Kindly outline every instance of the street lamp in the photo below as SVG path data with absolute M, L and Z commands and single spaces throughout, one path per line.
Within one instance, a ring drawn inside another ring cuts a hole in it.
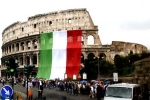
M 99 61 L 99 57 L 97 57 L 98 61 L 98 73 L 97 78 L 99 81 L 100 77 L 100 72 Z M 93 58 L 96 59 L 96 57 Z
M 99 58 L 103 58 L 102 59 L 105 57 L 99 57 L 98 55 L 97 59 L 98 57 L 98 74 L 97 79 L 100 80 L 100 67 L 99 64 L 100 66 L 99 62 Z
M 100 80 L 100 72 L 99 61 L 99 56 L 98 59 L 98 75 L 97 79 Z

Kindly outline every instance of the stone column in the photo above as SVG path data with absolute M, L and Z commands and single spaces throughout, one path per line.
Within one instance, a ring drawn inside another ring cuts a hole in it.
M 26 63 L 26 56 L 27 55 L 23 54 L 23 65 L 27 64 Z
M 17 46 L 18 45 L 14 44 L 14 52 L 18 51 L 17 50 Z
M 89 37 L 85 36 L 84 39 L 84 45 L 87 46 L 87 38 Z
M 30 56 L 30 65 L 33 65 L 33 55 L 30 54 L 29 58 Z
M 34 43 L 31 39 L 30 44 L 31 42 L 30 49 L 33 50 L 34 48 Z
M 27 44 L 25 40 L 24 45 L 24 49 L 26 52 L 27 48 Z
M 40 40 L 38 38 L 37 43 L 37 49 L 41 48 L 40 47 Z

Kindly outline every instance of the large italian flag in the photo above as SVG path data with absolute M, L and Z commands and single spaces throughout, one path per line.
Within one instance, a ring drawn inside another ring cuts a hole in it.
M 44 33 L 40 34 L 40 61 L 38 69 L 37 78 L 54 79 L 58 78 L 60 79 L 64 79 L 64 76 L 66 73 L 67 77 L 73 78 L 73 75 L 76 74 L 76 75 L 78 74 L 80 70 L 81 58 L 81 49 L 82 43 L 81 45 L 82 37 L 82 31 L 80 30 L 72 30 L 66 31 L 68 30 L 65 30 L 61 31 L 53 31 L 55 32 Z

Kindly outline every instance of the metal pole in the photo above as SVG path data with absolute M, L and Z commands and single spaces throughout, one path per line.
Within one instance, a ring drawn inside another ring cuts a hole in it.
M 28 100 L 28 74 L 27 77 L 27 86 L 26 84 L 27 88 L 27 92 L 26 90 L 27 94 L 26 100 Z
M 99 56 L 98 58 L 98 80 L 100 77 L 100 73 L 99 62 Z
M 14 95 L 13 97 L 14 91 L 14 76 L 12 74 L 12 90 L 13 88 L 12 98 L 13 100 Z

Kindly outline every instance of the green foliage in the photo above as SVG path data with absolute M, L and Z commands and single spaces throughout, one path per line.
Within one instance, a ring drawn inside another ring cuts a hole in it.
M 150 57 L 150 53 L 148 52 L 142 52 L 141 56 L 139 57 L 142 59 L 149 57 Z
M 110 62 L 103 59 L 100 59 L 99 61 L 100 71 L 100 75 L 103 76 L 112 76 L 112 74 L 115 70 L 114 65 Z M 98 65 L 97 64 L 97 66 L 98 66 Z
M 111 76 L 113 72 L 115 69 L 113 64 L 109 62 L 102 59 L 97 59 L 99 58 L 95 59 L 91 59 L 93 58 L 91 57 L 90 56 L 88 60 L 87 58 L 84 62 L 84 66 L 86 66 L 80 70 L 80 72 L 81 76 L 84 72 L 87 73 L 87 79 L 90 80 L 97 79 L 98 75 L 98 65 L 99 67 L 100 76 Z
M 124 56 L 120 56 L 120 55 L 115 56 L 114 61 L 114 65 L 115 63 L 116 70 L 120 76 L 125 76 L 133 72 L 134 70 L 134 68 L 133 63 L 140 58 L 139 57 L 137 54 L 129 54 L 129 56 L 125 56 L 124 58 Z
M 72 81 L 73 79 L 74 78 L 69 78 L 68 76 L 67 81 Z
M 146 57 L 150 57 L 150 53 L 143 52 L 142 54 L 133 54 L 133 52 L 129 52 L 131 53 L 127 56 L 124 56 L 116 55 L 114 59 L 114 64 L 112 64 L 112 63 L 105 60 L 106 59 L 101 59 L 95 58 L 93 54 L 89 54 L 88 59 L 83 60 L 82 58 L 82 62 L 84 63 L 84 69 L 83 67 L 80 71 L 81 76 L 84 72 L 87 73 L 87 79 L 90 80 L 97 79 L 98 73 L 98 67 L 99 65 L 100 76 L 108 76 L 106 77 L 112 76 L 114 72 L 117 72 L 119 76 L 125 76 L 132 75 L 133 71 L 134 73 L 135 68 L 134 63 L 137 61 Z M 139 71 L 136 72 L 138 73 L 145 73 L 147 71 L 147 67 L 143 67 L 143 69 L 144 71 L 139 70 Z

